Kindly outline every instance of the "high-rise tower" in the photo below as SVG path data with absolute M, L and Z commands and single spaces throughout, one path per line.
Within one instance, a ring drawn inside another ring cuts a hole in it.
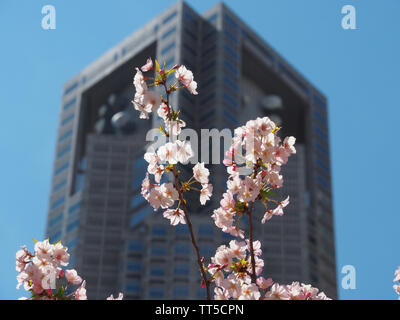
M 68 247 L 72 257 L 71 263 L 86 280 L 89 299 L 100 299 L 111 293 L 124 292 L 126 298 L 137 299 L 156 298 L 204 298 L 204 291 L 199 284 L 199 274 L 186 226 L 171 227 L 159 212 L 155 213 L 139 193 L 146 169 L 143 157 L 146 145 L 146 134 L 159 120 L 146 121 L 139 119 L 130 102 L 134 94 L 132 82 L 135 71 L 133 66 L 141 66 L 149 56 L 165 62 L 168 68 L 176 64 L 184 64 L 195 73 L 199 95 L 194 96 L 182 90 L 173 96 L 172 105 L 180 107 L 182 117 L 189 127 L 199 131 L 203 129 L 233 129 L 258 116 L 268 116 L 283 126 L 281 136 L 292 135 L 297 138 L 296 146 L 297 152 L 283 169 L 285 184 L 281 194 L 290 194 L 291 202 L 283 217 L 275 217 L 264 225 L 257 225 L 255 239 L 262 240 L 265 263 L 265 275 L 282 284 L 297 280 L 317 286 L 331 297 L 336 298 L 336 274 L 331 185 L 327 104 L 326 98 L 291 66 L 273 49 L 221 2 L 201 16 L 183 2 L 178 2 L 109 51 L 66 83 L 62 100 L 47 227 L 47 234 L 52 242 L 60 240 Z M 225 168 L 222 164 L 208 166 L 212 172 L 211 182 L 214 186 L 214 198 L 203 208 L 193 200 L 192 216 L 202 255 L 208 257 L 214 254 L 216 247 L 229 241 L 230 237 L 216 228 L 210 216 L 219 203 L 227 176 Z

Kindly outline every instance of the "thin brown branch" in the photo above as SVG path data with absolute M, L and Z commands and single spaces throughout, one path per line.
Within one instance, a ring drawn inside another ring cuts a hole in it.
M 191 241 L 194 248 L 195 248 L 197 261 L 201 273 L 202 279 L 206 289 L 206 294 L 207 300 L 211 300 L 210 291 L 210 282 L 207 276 L 206 271 L 202 262 L 199 248 L 197 244 L 192 225 L 183 195 L 182 189 L 179 187 L 178 173 L 175 166 L 173 166 L 174 183 L 179 195 L 179 200 L 181 204 L 182 209 L 185 215 L 185 219 L 190 232 Z M 169 98 L 170 92 L 166 85 L 166 79 L 163 84 L 166 94 L 166 100 L 168 111 L 169 118 L 172 114 L 170 109 Z
M 184 211 L 185 217 L 186 222 L 190 232 L 191 240 L 193 247 L 195 248 L 197 260 L 201 273 L 202 278 L 205 285 L 206 289 L 207 300 L 211 300 L 210 293 L 210 282 L 208 278 L 202 262 L 199 248 L 197 244 L 193 230 L 193 229 L 184 198 L 183 197 L 182 191 L 180 187 L 179 186 L 178 175 L 175 166 L 173 170 L 175 187 L 178 191 L 179 197 L 179 199 L 181 203 L 182 210 Z

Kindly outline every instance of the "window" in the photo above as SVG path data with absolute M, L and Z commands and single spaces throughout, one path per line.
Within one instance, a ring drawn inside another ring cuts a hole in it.
M 213 29 L 207 33 L 202 39 L 203 42 L 207 42 L 205 41 L 207 40 L 211 37 L 215 35 L 216 35 L 216 33 L 215 29 Z
M 319 158 L 317 156 L 316 163 L 318 166 L 319 167 L 326 173 L 329 175 L 330 173 L 329 167 Z
M 161 54 L 164 55 L 174 48 L 175 48 L 176 43 L 174 42 L 171 43 L 163 48 L 161 50 Z
M 139 211 L 133 214 L 130 221 L 130 227 L 134 227 L 135 226 L 139 223 L 147 216 L 148 212 L 146 207 L 144 208 L 143 208 Z
M 327 134 L 320 128 L 318 126 L 314 126 L 314 133 L 315 133 L 321 138 L 326 141 L 328 138 Z
M 183 117 L 183 118 L 188 119 L 191 121 L 194 121 L 194 119 L 192 115 L 184 108 L 182 110 L 181 108 L 181 113 Z
M 151 249 L 151 254 L 157 256 L 165 256 L 167 251 L 166 252 L 166 247 L 157 245 L 156 246 L 152 246 Z
M 197 41 L 197 38 L 195 34 L 191 32 L 188 28 L 185 27 L 184 30 L 187 35 L 194 41 Z
M 60 230 L 56 230 L 50 235 L 49 236 L 49 242 L 51 243 L 55 243 L 59 241 L 61 237 L 61 232 Z
M 215 248 L 210 245 L 200 245 L 199 248 L 200 252 L 202 256 L 210 257 L 214 255 L 215 255 Z
M 168 69 L 172 68 L 175 64 L 175 57 L 173 56 L 167 60 L 166 63 L 166 69 Z
M 202 100 L 201 99 L 201 104 L 203 105 L 209 102 L 214 99 L 215 95 L 215 92 L 212 92 L 212 93 L 207 96 L 207 97 Z
M 69 130 L 62 135 L 60 136 L 59 141 L 60 142 L 61 142 L 68 138 L 72 136 L 73 130 L 71 129 Z
M 227 14 L 225 14 L 224 17 L 227 22 L 235 29 L 239 28 L 238 27 L 238 25 L 234 19 L 232 18 Z
M 329 189 L 329 184 L 326 179 L 321 176 L 322 175 L 317 174 L 317 180 L 319 184 L 323 187 L 327 189 Z
M 132 182 L 131 187 L 132 190 L 135 190 L 140 187 L 143 181 L 144 177 L 135 177 Z
M 79 226 L 79 220 L 80 219 L 76 220 L 73 222 L 67 225 L 66 231 L 69 232 L 73 231 L 75 229 Z
M 177 14 L 177 12 L 175 11 L 173 12 L 165 18 L 164 19 L 162 22 L 164 24 L 165 24 L 174 18 Z
M 212 76 L 202 83 L 202 84 L 201 88 L 204 89 L 212 84 L 214 84 L 216 80 L 216 76 L 214 75 L 212 75 Z
M 176 244 L 174 247 L 174 253 L 177 254 L 188 255 L 190 253 L 189 246 L 185 244 Z
M 75 105 L 76 101 L 76 97 L 73 98 L 73 99 L 65 103 L 63 107 L 64 111 L 69 109 L 71 107 Z
M 238 123 L 238 122 L 234 116 L 226 109 L 225 108 L 223 112 L 225 117 L 231 122 L 235 125 L 239 124 Z
M 162 40 L 166 39 L 168 37 L 172 34 L 175 33 L 176 29 L 176 26 L 173 27 L 164 33 L 161 37 Z
M 128 281 L 125 286 L 125 290 L 130 293 L 139 293 L 141 292 L 141 288 L 138 282 L 130 281 Z
M 136 240 L 130 240 L 128 245 L 128 249 L 129 251 L 138 252 L 143 252 L 145 249 L 145 245 L 143 241 L 134 239 Z
M 130 207 L 132 209 L 137 207 L 141 205 L 145 202 L 145 200 L 142 196 L 138 195 L 134 195 L 131 200 Z
M 78 87 L 78 82 L 76 82 L 74 83 L 68 87 L 66 89 L 64 93 L 64 95 L 66 95 L 73 91 L 74 90 Z
M 188 265 L 182 264 L 175 264 L 174 267 L 173 273 L 176 275 L 181 275 L 185 276 L 189 275 L 189 269 Z
M 67 145 L 67 146 L 60 150 L 57 154 L 57 158 L 61 158 L 62 157 L 66 154 L 71 150 L 71 145 Z
M 77 203 L 71 206 L 70 206 L 68 210 L 69 214 L 71 214 L 75 212 L 80 209 L 81 203 L 82 202 L 77 202 Z
M 204 115 L 201 116 L 200 121 L 201 123 L 205 121 L 210 119 L 215 113 L 215 109 L 214 108 L 212 109 Z
M 227 53 L 235 60 L 239 59 L 238 58 L 238 56 L 236 52 L 237 51 L 235 51 L 228 46 L 226 45 L 225 44 L 224 48 Z
M 230 88 L 236 92 L 238 91 L 238 87 L 235 82 L 230 79 L 228 78 L 230 77 L 224 76 L 224 81 Z
M 186 50 L 194 56 L 196 56 L 196 51 L 190 46 L 186 43 L 183 44 L 183 45 Z M 189 68 L 192 69 L 194 68 Z
M 214 234 L 214 230 L 212 226 L 210 225 L 200 225 L 199 228 L 199 235 L 212 235 Z
M 66 245 L 67 248 L 70 249 L 74 248 L 77 244 L 78 240 L 77 238 L 74 238 L 70 240 Z
M 63 171 L 69 167 L 69 161 L 68 161 L 56 169 L 55 174 L 56 175 L 60 174 Z
M 224 65 L 226 68 L 227 69 L 234 75 L 237 76 L 238 72 L 237 73 L 237 68 L 230 63 L 226 60 L 224 61 Z
M 217 19 L 218 15 L 216 12 L 215 14 L 214 14 L 208 18 L 207 17 L 207 21 L 212 22 Z
M 236 238 L 230 234 L 228 233 L 223 232 L 222 234 L 222 238 L 229 240 L 235 240 Z
M 229 104 L 235 108 L 237 108 L 238 105 L 234 98 L 232 98 L 229 94 L 228 95 L 225 91 L 223 95 L 224 100 L 228 102 Z
M 73 120 L 74 116 L 74 114 L 72 114 L 68 116 L 62 120 L 61 125 L 64 126 L 69 123 L 69 122 Z
M 202 66 L 201 72 L 203 72 L 207 71 L 213 67 L 214 67 L 215 63 L 215 61 L 211 61 L 207 64 L 203 65 L 203 68 Z
M 161 267 L 151 267 L 150 270 L 150 276 L 160 277 L 165 276 L 165 269 Z
M 66 179 L 62 181 L 54 186 L 53 191 L 54 192 L 56 192 L 65 186 L 67 182 L 67 180 Z
M 185 91 L 182 91 L 182 96 L 192 104 L 196 103 L 195 102 L 194 98 Z
M 162 288 L 150 288 L 149 293 L 150 298 L 157 298 L 155 299 L 163 298 L 164 296 L 164 289 Z
M 164 226 L 158 225 L 159 226 L 155 225 L 157 226 L 153 226 L 152 231 L 152 235 L 163 235 L 161 236 L 167 235 L 167 230 Z
M 187 226 L 185 225 L 179 224 L 173 229 L 175 229 L 175 233 L 178 235 L 185 235 L 189 234 L 189 231 Z
M 236 35 L 235 35 L 228 30 L 225 30 L 224 32 L 226 37 L 231 40 L 234 44 L 237 44 L 238 43 L 238 39 L 237 39 Z
M 189 290 L 187 286 L 182 285 L 178 285 L 173 287 L 173 295 L 176 297 L 187 297 L 189 294 Z
M 184 16 L 187 20 L 191 22 L 196 26 L 197 26 L 197 22 L 196 17 L 192 15 L 192 14 L 185 10 L 184 12 Z
M 320 98 L 316 95 L 314 93 L 313 97 L 313 100 L 315 104 L 319 107 L 324 110 L 326 107 L 326 105 L 321 98 Z
M 328 157 L 329 155 L 329 153 L 327 149 L 320 144 L 318 143 L 316 143 L 315 146 L 318 151 L 324 155 Z
M 130 272 L 141 272 L 143 268 L 142 267 L 142 263 L 138 261 L 128 261 L 126 268 L 127 271 Z
M 53 202 L 52 202 L 51 206 L 51 210 L 54 210 L 55 209 L 63 204 L 64 204 L 65 201 L 65 197 L 64 196 L 60 198 Z
M 62 221 L 63 217 L 63 213 L 62 212 L 53 218 L 49 220 L 48 226 L 51 227 L 52 227 L 61 221 Z
M 326 126 L 327 122 L 325 117 L 320 113 L 316 110 L 314 110 L 313 113 L 314 117 L 319 121 L 325 126 Z

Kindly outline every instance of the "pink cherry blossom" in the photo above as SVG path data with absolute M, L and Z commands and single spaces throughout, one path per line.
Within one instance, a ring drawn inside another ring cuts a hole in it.
M 183 141 L 177 140 L 175 141 L 175 145 L 176 155 L 175 153 L 176 159 L 177 161 L 184 164 L 193 156 L 193 151 L 189 142 L 187 141 Z
M 153 63 L 151 58 L 148 58 L 145 65 L 142 66 L 141 69 L 143 72 L 146 72 L 152 69 L 153 67 Z
M 258 277 L 256 283 L 257 281 L 257 285 L 262 289 L 265 290 L 271 286 L 273 285 L 274 281 L 273 282 L 272 278 L 265 279 L 265 278 L 261 276 L 262 277 Z
M 193 175 L 196 181 L 197 180 L 199 183 L 204 184 L 208 184 L 208 178 L 210 173 L 208 169 L 206 168 L 205 167 L 204 163 L 197 163 L 193 168 Z
M 69 257 L 70 257 L 69 253 L 67 252 L 67 248 L 61 245 L 63 244 L 60 243 L 58 243 L 54 245 L 53 252 L 53 256 L 57 264 L 61 265 L 62 266 L 67 266 L 69 261 Z
M 76 300 L 87 300 L 86 291 L 86 287 L 85 289 L 86 283 L 86 281 L 83 281 L 80 287 L 75 291 L 74 295 Z
M 284 213 L 283 209 L 289 204 L 289 195 L 286 199 L 281 202 L 278 202 L 278 206 L 274 209 L 273 210 L 267 209 L 266 214 L 265 212 L 263 219 L 260 221 L 264 224 L 267 220 L 270 220 L 272 216 L 276 215 L 277 216 L 282 216 Z
M 177 159 L 177 146 L 175 143 L 169 142 L 157 149 L 157 154 L 161 162 L 167 162 L 170 164 L 175 164 L 178 162 Z
M 82 282 L 82 278 L 78 275 L 76 270 L 75 269 L 71 269 L 69 270 L 65 270 L 65 277 L 69 283 L 76 284 L 80 284 Z
M 241 293 L 238 299 L 241 300 L 258 300 L 260 297 L 261 296 L 258 288 L 257 285 L 252 283 L 253 284 L 244 284 L 241 289 Z
M 202 188 L 200 191 L 200 203 L 203 205 L 205 205 L 206 201 L 210 200 L 210 198 L 212 194 L 213 186 L 210 184 L 204 184 L 203 186 L 202 184 Z
M 181 65 L 175 73 L 176 78 L 193 94 L 196 95 L 198 94 L 196 90 L 197 86 L 197 84 L 193 79 L 193 73 L 189 70 L 183 65 Z
M 108 300 L 123 300 L 123 294 L 121 293 L 119 293 L 118 297 L 114 298 L 112 294 L 106 299 Z
M 393 281 L 396 282 L 400 281 L 400 265 L 397 270 L 395 272 L 395 277 Z
M 165 218 L 170 220 L 170 224 L 174 226 L 180 223 L 182 224 L 186 224 L 185 217 L 183 210 L 179 209 L 167 209 L 163 214 L 164 218 Z

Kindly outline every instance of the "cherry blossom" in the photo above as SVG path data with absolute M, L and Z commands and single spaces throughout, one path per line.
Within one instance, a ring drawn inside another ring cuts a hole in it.
M 205 205 L 206 201 L 210 200 L 210 198 L 212 194 L 213 187 L 212 184 L 204 184 L 203 186 L 202 184 L 202 188 L 200 191 L 200 203 L 203 205 Z
M 395 291 L 399 296 L 398 300 L 399 299 L 400 301 L 400 265 L 397 270 L 395 272 L 395 277 L 393 281 L 398 283 L 394 285 L 393 284 L 393 288 Z
M 143 72 L 146 72 L 152 69 L 153 69 L 153 63 L 151 58 L 148 58 L 145 65 L 142 66 L 141 69 Z
M 193 79 L 193 73 L 184 66 L 182 64 L 175 73 L 176 78 L 193 94 L 196 95 L 198 94 L 196 90 L 197 86 L 197 84 Z
M 87 300 L 86 291 L 86 281 L 83 281 L 80 287 L 75 291 L 74 295 L 76 300 Z
M 123 298 L 123 294 L 121 293 L 119 293 L 118 297 L 114 298 L 112 294 L 106 299 L 108 300 L 122 300 Z
M 163 214 L 163 215 L 165 218 L 170 220 L 170 224 L 174 226 L 180 223 L 182 224 L 186 224 L 184 213 L 181 209 L 167 209 Z
M 34 253 L 29 252 L 25 246 L 16 253 L 16 261 L 18 274 L 17 277 L 17 289 L 23 286 L 26 291 L 30 292 L 30 296 L 22 299 L 37 300 L 86 300 L 86 282 L 80 277 L 75 269 L 65 269 L 60 268 L 68 265 L 69 259 L 68 249 L 59 242 L 52 244 L 47 239 L 39 242 L 35 240 Z M 74 288 L 71 294 L 66 288 Z
M 82 278 L 78 275 L 75 269 L 70 269 L 72 270 L 66 270 L 65 273 L 65 277 L 69 283 L 76 284 L 80 284 L 82 282 Z
M 200 183 L 203 184 L 208 184 L 208 178 L 210 173 L 208 169 L 206 168 L 205 167 L 204 163 L 197 163 L 193 168 L 193 174 L 194 178 Z

